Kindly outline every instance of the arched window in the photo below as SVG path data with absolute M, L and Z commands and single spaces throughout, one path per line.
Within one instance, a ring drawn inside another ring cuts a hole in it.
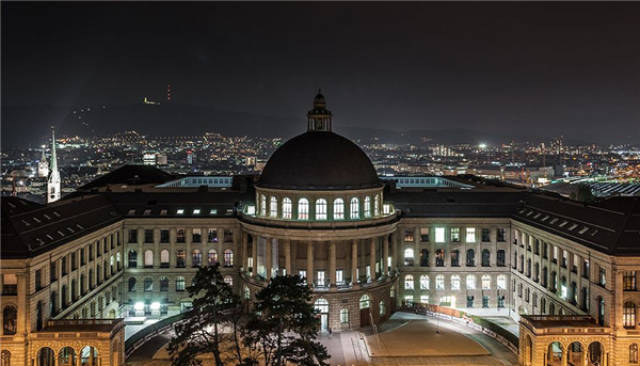
M 0 356 L 0 366 L 10 366 L 11 364 L 11 355 L 10 351 L 6 350 L 2 350 Z
M 266 197 L 263 195 L 261 195 L 260 200 L 260 215 L 262 216 L 266 216 Z
M 476 277 L 473 275 L 467 275 L 466 280 L 466 286 L 467 290 L 475 290 L 476 286 Z
M 153 291 L 153 279 L 151 278 L 145 278 L 144 281 L 144 290 L 145 292 L 149 292 Z
M 366 294 L 362 296 L 359 301 L 359 305 L 360 309 L 366 309 L 370 307 L 370 297 Z
M 412 275 L 406 275 L 404 281 L 404 288 L 406 289 L 413 290 L 414 288 L 414 279 Z
M 506 276 L 504 275 L 498 275 L 497 278 L 497 288 L 499 289 L 506 290 L 506 282 L 507 284 Z
M 384 316 L 386 314 L 386 310 L 385 306 L 384 301 L 380 301 L 379 306 L 379 314 L 380 316 Z
M 315 205 L 316 205 L 315 214 L 315 219 L 318 220 L 326 220 L 327 218 L 327 201 L 324 199 L 317 199 Z
M 71 347 L 64 347 L 63 349 L 59 351 L 57 364 L 60 365 L 76 365 L 77 361 L 77 356 L 73 348 Z
M 169 281 L 167 277 L 166 276 L 162 276 L 164 277 L 161 277 L 159 282 L 160 284 L 160 290 L 161 292 L 165 292 L 168 291 Z
M 353 219 L 359 219 L 359 202 L 358 198 L 354 197 L 351 199 L 350 206 L 350 218 Z
M 215 249 L 210 249 L 208 252 L 208 258 L 207 256 L 208 261 L 208 265 L 212 266 L 213 265 L 217 262 L 217 253 Z
M 376 194 L 374 197 L 374 216 L 379 216 L 380 200 L 379 195 Z
M 406 248 L 404 251 L 404 265 L 407 266 L 412 266 L 414 262 L 414 252 L 413 248 Z
M 482 249 L 481 261 L 481 265 L 484 267 L 489 267 L 490 265 L 490 252 L 488 249 L 484 249 L 483 251 Z
M 629 363 L 636 364 L 638 363 L 638 345 L 634 343 L 629 346 Z
M 441 290 L 445 289 L 445 280 L 444 275 L 437 275 L 435 279 L 435 286 L 436 290 Z
M 2 311 L 2 334 L 7 335 L 12 335 L 16 334 L 16 330 L 18 329 L 18 311 L 15 306 L 11 305 L 6 305 Z
M 130 277 L 128 281 L 128 291 L 131 292 L 135 292 L 136 288 L 136 280 L 134 277 Z
M 144 266 L 147 268 L 153 267 L 153 251 L 151 250 L 146 250 L 144 253 Z
M 428 275 L 421 275 L 420 278 L 420 289 L 423 290 L 429 290 L 430 286 L 430 280 Z
M 624 303 L 623 312 L 623 326 L 626 328 L 635 328 L 636 324 L 636 306 L 634 303 L 630 302 L 626 302 Z
M 340 198 L 338 198 L 334 200 L 333 209 L 333 216 L 334 220 L 340 220 L 344 219 L 344 201 Z
M 282 202 L 282 215 L 283 219 L 291 219 L 292 217 L 292 202 L 290 198 L 286 197 L 285 197 Z
M 364 202 L 364 217 L 371 217 L 371 200 L 370 196 L 366 196 Z
M 200 267 L 202 264 L 202 254 L 200 250 L 198 249 L 193 249 L 192 252 L 192 267 Z
M 128 255 L 128 266 L 129 268 L 133 268 L 137 267 L 137 252 L 134 250 L 129 250 Z
M 461 280 L 459 275 L 452 275 L 451 278 L 451 290 L 460 290 L 461 286 Z
M 160 256 L 160 266 L 163 268 L 168 268 L 169 266 L 170 259 L 170 255 L 168 250 L 165 249 L 161 251 Z
M 309 218 L 309 201 L 305 198 L 300 198 L 298 202 L 298 219 L 301 220 L 308 220 Z
M 271 196 L 270 201 L 270 212 L 269 216 L 274 218 L 277 217 L 277 198 L 273 196 Z
M 473 249 L 469 249 L 467 250 L 466 265 L 469 266 L 475 266 L 475 252 Z
M 483 275 L 481 278 L 481 285 L 483 290 L 487 290 L 491 289 L 491 279 L 490 275 Z
M 53 366 L 55 362 L 55 355 L 54 351 L 50 348 L 46 347 L 42 347 L 38 352 L 37 357 L 37 366 Z
M 325 314 L 329 312 L 329 304 L 327 300 L 322 298 L 320 298 L 315 301 L 314 306 L 315 310 L 322 314 Z
M 233 266 L 233 251 L 230 249 L 226 249 L 224 252 L 224 265 L 225 267 L 229 267 Z
M 225 275 L 223 279 L 224 282 L 230 286 L 233 286 L 233 280 L 232 276 L 228 275 Z

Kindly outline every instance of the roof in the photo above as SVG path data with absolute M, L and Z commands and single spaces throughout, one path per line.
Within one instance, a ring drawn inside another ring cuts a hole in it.
M 80 191 L 86 191 L 111 185 L 136 185 L 161 184 L 177 178 L 177 177 L 153 166 L 137 165 L 124 165 L 94 180 L 77 189 Z
M 355 144 L 346 138 L 332 132 L 320 131 L 309 131 L 293 138 L 276 150 L 267 162 L 257 185 L 264 188 L 300 190 L 344 190 L 374 188 L 382 185 L 368 156 Z
M 38 205 L 19 198 L 2 198 L 2 243 L 0 257 L 4 259 L 26 258 L 34 256 L 63 244 L 91 233 L 98 229 L 118 221 L 121 217 L 116 211 L 114 207 L 103 195 L 86 195 L 71 199 L 65 199 L 49 205 Z

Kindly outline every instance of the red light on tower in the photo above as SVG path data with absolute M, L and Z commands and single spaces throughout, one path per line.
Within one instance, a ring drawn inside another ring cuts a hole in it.
M 167 89 L 167 101 L 170 102 L 172 98 L 171 86 L 172 85 L 168 84 Z

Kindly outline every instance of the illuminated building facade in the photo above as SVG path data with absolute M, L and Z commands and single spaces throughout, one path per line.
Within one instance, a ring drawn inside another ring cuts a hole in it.
M 123 364 L 123 317 L 162 318 L 180 313 L 192 304 L 185 290 L 198 268 L 219 262 L 225 279 L 250 304 L 255 294 L 273 276 L 298 273 L 312 288 L 323 331 L 355 329 L 382 322 L 401 304 L 422 302 L 457 308 L 480 315 L 506 315 L 520 321 L 520 364 L 525 365 L 636 365 L 638 361 L 640 295 L 636 286 L 640 265 L 640 198 L 613 198 L 589 206 L 554 195 L 494 184 L 476 178 L 408 177 L 378 178 L 367 156 L 352 142 L 332 132 L 332 116 L 322 95 L 318 95 L 308 116 L 307 131 L 283 144 L 270 158 L 260 176 L 210 177 L 175 177 L 148 166 L 124 167 L 104 176 L 62 200 L 43 206 L 16 198 L 2 199 L 2 355 L 13 365 L 51 365 L 76 357 L 76 363 L 110 365 Z

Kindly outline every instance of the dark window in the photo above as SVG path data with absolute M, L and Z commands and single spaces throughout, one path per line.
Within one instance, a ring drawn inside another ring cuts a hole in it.
M 490 242 L 490 230 L 487 228 L 482 228 L 481 231 L 481 241 L 484 242 Z
M 467 296 L 467 300 L 466 305 L 467 308 L 473 308 L 474 298 L 474 296 Z
M 422 242 L 429 242 L 430 238 L 429 237 L 429 229 L 428 227 L 424 228 L 420 228 L 420 238 Z
M 42 290 L 42 271 L 43 270 L 39 269 L 35 271 L 35 287 L 36 291 L 39 291 L 41 288 Z
M 153 291 L 153 280 L 150 278 L 145 278 L 144 283 L 144 290 L 145 292 L 149 292 Z
M 165 292 L 168 291 L 169 281 L 167 277 L 161 277 L 160 282 L 160 290 L 161 292 Z
M 185 266 L 185 261 L 186 255 L 184 250 L 177 250 L 176 253 L 176 267 L 179 268 L 184 268 Z
M 71 269 L 72 271 L 77 269 L 77 256 L 75 251 L 71 253 Z
M 485 248 L 482 252 L 481 261 L 481 265 L 484 267 L 489 267 L 490 265 L 490 251 L 486 249 Z
M 129 233 L 128 239 L 128 243 L 136 243 L 137 241 L 137 230 L 135 229 L 131 229 L 127 232 Z
M 50 281 L 52 282 L 57 280 L 56 265 L 56 263 L 55 262 L 51 262 L 50 265 Z
M 444 266 L 445 253 L 443 249 L 440 249 L 436 250 L 436 258 L 435 256 L 436 265 L 437 267 L 441 267 Z
M 86 249 L 82 248 L 80 250 L 80 265 L 82 266 L 86 264 L 85 254 L 85 250 Z
M 160 242 L 163 243 L 169 243 L 170 239 L 170 237 L 169 230 L 165 229 L 162 229 L 160 232 Z
M 475 251 L 472 249 L 468 249 L 467 251 L 466 264 L 467 266 L 471 266 L 471 267 L 475 266 Z
M 128 291 L 131 292 L 135 292 L 136 288 L 136 280 L 134 277 L 130 277 L 128 281 Z
M 482 300 L 482 307 L 485 308 L 489 308 L 489 296 L 485 295 L 483 295 Z
M 67 257 L 65 256 L 61 258 L 61 269 L 62 275 L 66 275 L 67 273 Z
M 137 266 L 137 252 L 134 250 L 130 250 L 128 254 L 128 267 L 131 268 L 136 268 Z
M 192 229 L 192 242 L 195 243 L 200 243 L 202 239 L 201 229 L 197 228 L 196 229 Z
M 454 250 L 452 251 L 451 252 L 451 266 L 456 267 L 460 266 L 459 265 L 459 250 Z
M 498 228 L 496 231 L 496 236 L 497 242 L 505 242 L 505 229 L 503 228 Z
M 497 307 L 500 308 L 504 308 L 504 304 L 505 296 L 501 295 L 497 297 Z
M 506 265 L 505 260 L 505 251 L 503 250 L 498 250 L 496 255 L 497 255 L 496 259 L 498 268 L 499 267 L 503 267 Z
M 536 239 L 535 238 L 534 247 L 534 254 L 539 255 L 540 249 L 540 240 Z
M 93 244 L 89 244 L 88 249 L 89 261 L 92 261 L 94 259 L 94 255 Z
M 207 239 L 209 243 L 217 243 L 218 241 L 218 237 L 217 230 L 215 229 L 208 229 L 208 237 Z
M 547 267 L 543 267 L 542 274 L 542 286 L 546 288 L 548 284 L 548 272 Z
M 147 243 L 153 243 L 154 241 L 154 234 L 152 229 L 145 229 L 144 234 L 144 242 Z
M 422 249 L 420 253 L 421 253 L 420 258 L 420 265 L 423 267 L 425 267 L 429 265 L 429 253 L 427 249 Z
M 186 241 L 185 230 L 183 229 L 177 229 L 176 234 L 176 242 L 179 243 L 185 243 Z

